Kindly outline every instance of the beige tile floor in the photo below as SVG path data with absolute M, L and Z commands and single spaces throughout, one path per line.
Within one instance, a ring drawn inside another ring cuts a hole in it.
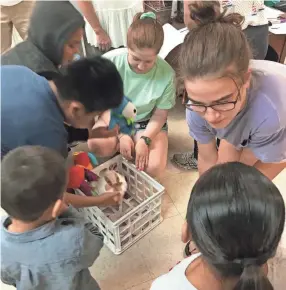
M 153 280 L 161 274 L 166 272 L 179 261 L 182 259 L 182 253 L 183 245 L 180 240 L 180 231 L 191 189 L 198 176 L 198 172 L 181 172 L 175 168 L 169 163 L 166 171 L 160 180 L 167 190 L 163 198 L 163 204 L 162 208 L 164 220 L 161 224 L 121 255 L 117 256 L 113 254 L 106 248 L 103 249 L 100 256 L 91 269 L 91 272 L 100 284 L 103 290 L 145 290 L 149 289 Z M 192 139 L 188 136 L 188 130 L 185 121 L 185 116 L 183 108 L 179 103 L 171 113 L 169 124 L 169 154 L 171 157 L 173 153 L 186 151 L 191 149 L 193 145 Z M 286 169 L 276 180 L 277 184 L 286 197 Z M 7 290 L 12 288 L 5 286 L 1 289 Z

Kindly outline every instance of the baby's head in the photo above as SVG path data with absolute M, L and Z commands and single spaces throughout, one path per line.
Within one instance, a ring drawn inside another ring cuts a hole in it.
M 40 221 L 44 223 L 56 217 L 63 210 L 63 195 L 66 184 L 66 173 L 65 160 L 56 152 L 50 149 L 37 146 L 24 146 L 11 151 L 4 158 L 1 165 L 1 196 L 2 208 L 14 219 L 22 222 L 29 223 Z
M 219 165 L 212 168 L 201 176 L 193 188 L 188 207 L 187 216 L 188 225 L 194 241 L 206 262 L 214 268 L 224 278 L 236 277 L 239 279 L 235 289 L 272 289 L 269 281 L 262 271 L 262 267 L 270 258 L 274 256 L 283 231 L 285 219 L 285 208 L 282 196 L 276 186 L 267 178 L 255 168 L 234 162 Z

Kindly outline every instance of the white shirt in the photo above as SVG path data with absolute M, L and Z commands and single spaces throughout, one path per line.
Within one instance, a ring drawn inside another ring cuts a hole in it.
M 197 258 L 202 254 L 199 253 L 195 254 L 190 257 L 185 259 L 177 265 L 168 273 L 157 278 L 153 283 L 150 290 L 197 290 L 189 281 L 186 276 L 185 273 L 189 265 Z
M 5 6 L 13 6 L 20 3 L 21 2 L 23 1 L 21 0 L 0 0 L 0 5 Z
M 220 0 L 222 8 L 226 8 L 227 10 L 227 14 L 232 13 L 238 13 L 245 17 L 245 21 L 242 25 L 242 29 L 243 29 L 247 28 L 250 24 L 250 26 L 258 26 L 268 24 L 268 22 L 264 9 L 264 1 L 262 0 L 252 0 L 254 1 L 246 0 Z

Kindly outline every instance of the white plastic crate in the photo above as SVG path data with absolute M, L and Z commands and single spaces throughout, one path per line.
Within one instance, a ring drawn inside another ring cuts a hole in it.
M 122 208 L 122 212 L 119 211 L 119 206 L 101 207 L 102 208 L 95 207 L 83 208 L 79 210 L 84 213 L 85 217 L 98 226 L 99 230 L 104 236 L 104 242 L 114 254 L 120 254 L 136 242 L 150 231 L 162 221 L 161 211 L 162 197 L 165 188 L 144 172 L 139 172 L 134 165 L 127 161 L 120 155 L 119 155 L 92 170 L 97 174 L 105 168 L 115 169 L 126 178 L 128 185 L 128 189 L 123 201 Z M 77 194 L 83 194 L 83 193 L 77 190 Z

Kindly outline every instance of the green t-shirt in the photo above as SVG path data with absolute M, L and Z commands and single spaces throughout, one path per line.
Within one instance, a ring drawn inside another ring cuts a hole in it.
M 157 60 L 153 68 L 147 74 L 138 74 L 132 71 L 128 63 L 127 57 L 127 53 L 125 53 L 112 57 L 108 57 L 116 66 L 122 78 L 124 85 L 124 93 L 133 103 L 137 109 L 137 114 L 136 121 L 141 121 L 150 119 L 155 108 L 167 110 L 171 109 L 175 104 L 175 85 L 174 81 L 175 73 L 171 66 L 166 61 L 157 56 Z

